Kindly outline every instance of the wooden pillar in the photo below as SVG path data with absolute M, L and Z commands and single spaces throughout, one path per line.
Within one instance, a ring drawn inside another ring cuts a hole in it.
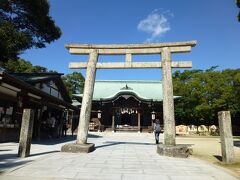
M 164 144 L 167 145 L 175 145 L 175 126 L 174 109 L 173 90 L 172 78 L 171 61 L 171 54 L 168 47 L 164 47 L 161 55 L 162 61 L 162 71 L 163 91 L 163 108 L 164 128 Z
M 151 132 L 155 131 L 154 130 L 154 123 L 152 119 L 151 122 L 152 120 L 151 124 L 152 128 L 151 126 Z
M 137 116 L 138 114 L 138 131 L 140 134 L 141 128 L 141 121 L 140 123 L 141 119 L 141 114 L 138 112 Z
M 222 157 L 222 161 L 226 163 L 233 163 L 235 159 L 234 150 L 233 139 L 232 135 L 232 131 L 231 120 L 230 111 L 220 111 L 222 112 L 218 112 L 218 116 L 220 132 L 221 143 Z
M 19 143 L 18 156 L 24 158 L 24 157 L 28 157 L 30 155 L 30 151 L 32 136 L 33 127 L 34 119 L 34 110 L 32 109 L 24 109 L 23 111 L 21 127 Z
M 112 132 L 115 132 L 115 112 L 113 112 L 112 117 Z
M 89 55 L 89 59 L 86 72 L 86 76 L 85 81 L 84 90 L 80 115 L 78 131 L 77 138 L 77 144 L 86 144 L 87 140 L 88 131 L 89 127 L 89 123 L 91 114 L 92 104 L 92 99 L 94 88 L 96 72 L 96 67 L 98 56 L 97 50 L 92 50 L 92 51 Z
M 38 109 L 37 112 L 37 137 L 36 137 L 39 141 L 41 137 L 41 128 L 42 114 L 42 109 Z

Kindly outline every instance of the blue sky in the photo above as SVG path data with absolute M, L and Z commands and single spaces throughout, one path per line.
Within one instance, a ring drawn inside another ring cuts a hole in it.
M 121 0 L 50 0 L 50 14 L 62 31 L 62 37 L 58 40 L 52 43 L 43 49 L 31 49 L 24 52 L 21 57 L 32 62 L 33 65 L 39 65 L 47 67 L 49 69 L 64 73 L 71 73 L 73 70 L 68 69 L 68 62 L 87 61 L 87 56 L 70 55 L 63 45 L 69 43 L 108 44 L 149 43 L 197 40 L 198 42 L 197 46 L 193 48 L 191 53 L 173 55 L 172 60 L 189 60 L 193 62 L 193 69 L 205 69 L 213 66 L 218 65 L 220 69 L 240 67 L 240 24 L 237 20 L 238 9 L 235 4 L 235 0 L 202 0 L 202 1 L 188 0 Z M 157 80 L 161 79 L 161 69 L 147 69 L 145 70 L 97 70 L 97 79 L 118 79 Z M 147 55 L 142 57 L 138 56 L 134 57 L 133 61 L 158 61 L 160 58 L 156 55 Z M 98 61 L 123 61 L 125 57 L 121 56 L 104 57 L 100 56 Z M 85 70 L 78 70 L 85 75 Z

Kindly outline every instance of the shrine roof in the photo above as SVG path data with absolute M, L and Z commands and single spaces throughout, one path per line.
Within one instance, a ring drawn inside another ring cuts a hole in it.
M 10 73 L 10 75 L 29 84 L 33 86 L 37 83 L 46 83 L 50 81 L 54 81 L 65 101 L 70 102 L 71 102 L 71 98 L 69 96 L 67 92 L 67 90 L 61 78 L 61 77 L 63 74 L 64 73 L 48 72 L 41 72 L 39 73 Z
M 12 76 L 13 74 L 13 76 L 26 82 L 33 83 L 37 82 L 41 82 L 45 80 L 53 79 L 54 78 L 58 78 L 62 76 L 63 75 L 62 73 L 48 72 L 43 72 L 41 73 L 11 73 Z
M 94 101 L 101 101 L 114 99 L 118 97 L 121 93 L 121 95 L 126 94 L 132 94 L 134 95 L 141 100 L 150 101 L 154 101 L 159 102 L 163 100 L 162 87 L 162 82 L 160 81 L 132 80 L 99 80 L 95 82 L 93 98 Z M 75 97 L 77 97 L 81 98 L 83 94 L 74 94 Z

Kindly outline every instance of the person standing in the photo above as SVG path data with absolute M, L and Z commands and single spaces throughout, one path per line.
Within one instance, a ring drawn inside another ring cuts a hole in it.
M 51 129 L 52 126 L 51 113 L 48 113 L 48 116 L 46 120 L 47 126 L 47 128 L 48 138 L 52 138 L 52 131 L 51 133 L 52 127 Z
M 63 125 L 62 132 L 63 136 L 67 136 L 67 132 L 68 126 L 67 128 L 68 124 L 68 117 L 66 116 L 63 121 Z
M 62 129 L 62 125 L 61 120 L 59 114 L 56 116 L 56 121 L 55 125 L 56 133 L 58 138 L 61 137 Z
M 51 118 L 51 136 L 54 137 L 55 131 L 56 119 L 53 115 Z
M 156 144 L 159 144 L 159 137 L 161 128 L 160 127 L 160 120 L 158 119 L 156 119 L 154 125 L 154 131 Z

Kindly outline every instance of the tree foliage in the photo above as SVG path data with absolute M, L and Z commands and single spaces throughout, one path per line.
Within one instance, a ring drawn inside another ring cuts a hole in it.
M 74 73 L 64 75 L 62 78 L 64 82 L 70 96 L 71 98 L 72 96 L 72 94 L 81 93 L 83 93 L 84 83 L 85 80 L 81 73 L 76 72 L 72 72 Z
M 33 66 L 31 62 L 23 60 L 24 59 L 18 59 L 16 60 L 10 60 L 4 63 L 3 66 L 7 72 L 12 73 L 32 73 L 37 72 L 35 73 L 44 72 L 48 72 L 47 68 L 40 66 L 36 65 L 38 66 Z
M 208 125 L 217 124 L 218 120 L 217 115 L 218 111 L 227 110 L 231 111 L 232 117 L 235 121 L 234 123 L 238 123 L 237 120 L 240 115 L 240 69 L 232 70 L 233 69 L 228 69 L 220 71 L 216 71 L 216 67 L 212 67 L 204 71 L 200 70 L 188 70 L 181 73 L 180 71 L 176 71 L 173 76 L 174 82 L 174 94 L 181 97 L 176 102 L 176 119 L 179 121 L 176 123 L 191 124 L 195 124 L 197 125 L 204 124 Z
M 17 56 L 23 51 L 29 48 L 34 47 L 41 48 L 45 47 L 45 44 L 53 41 L 57 39 L 61 36 L 61 32 L 59 27 L 57 27 L 52 19 L 49 15 L 49 5 L 48 0 L 0 0 L 0 61 L 5 62 L 10 59 L 17 59 Z
M 236 4 L 239 9 L 240 7 L 240 0 L 236 0 Z M 240 21 L 240 13 L 239 11 L 238 18 L 239 23 Z

